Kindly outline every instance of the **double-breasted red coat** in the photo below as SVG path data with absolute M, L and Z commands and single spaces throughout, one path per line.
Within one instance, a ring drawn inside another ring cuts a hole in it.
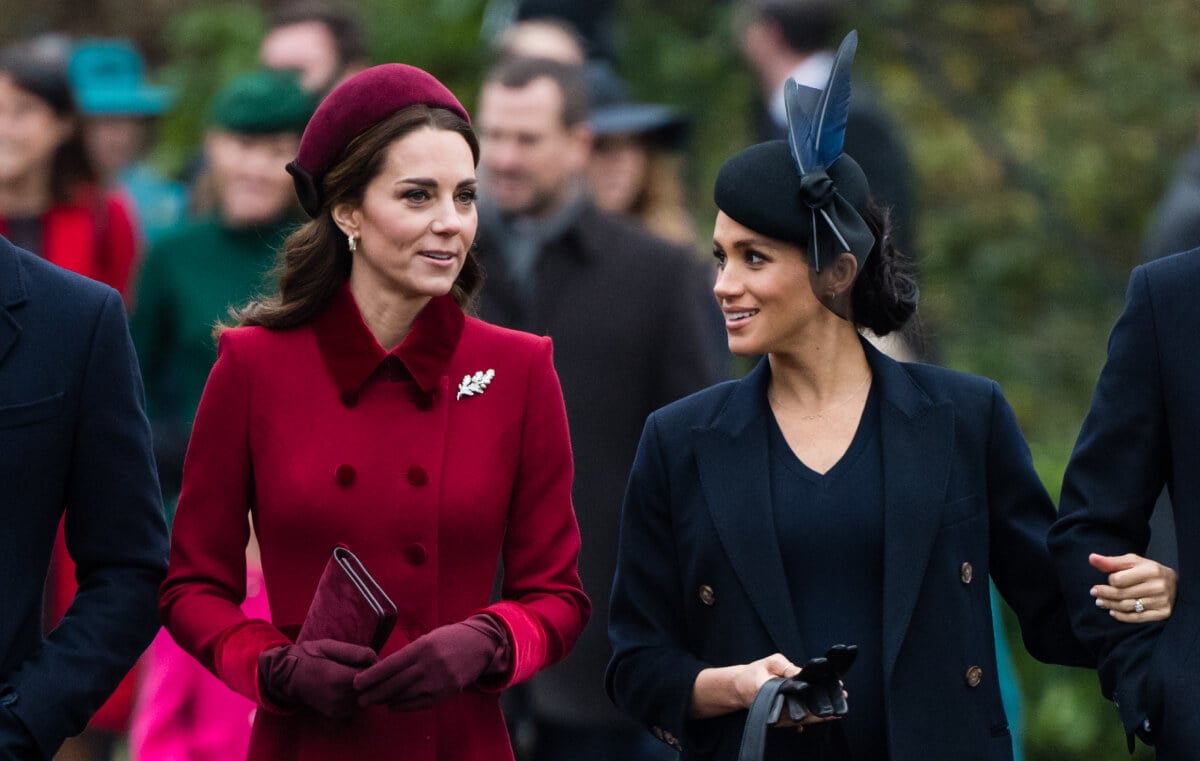
M 403 343 L 388 355 L 370 333 L 346 287 L 311 324 L 285 332 L 256 327 L 225 330 L 195 421 L 173 533 L 170 569 L 160 597 L 164 623 L 178 642 L 228 685 L 259 703 L 250 759 L 387 759 L 478 761 L 512 758 L 496 693 L 475 688 L 431 710 L 396 714 L 382 707 L 364 709 L 349 721 L 331 722 L 308 710 L 282 715 L 259 692 L 257 655 L 294 637 L 307 612 L 316 584 L 334 545 L 342 542 L 355 551 L 399 607 L 398 622 L 381 655 L 392 653 L 427 631 L 486 610 L 504 622 L 511 643 L 512 665 L 503 687 L 520 681 L 567 655 L 591 611 L 578 577 L 579 534 L 571 502 L 572 460 L 565 413 L 549 340 L 467 318 L 449 296 L 435 298 L 421 311 Z M 272 622 L 246 618 L 241 610 L 250 513 L 259 539 Z M 503 600 L 490 604 L 498 557 L 504 561 Z M 463 378 L 490 371 L 490 382 L 467 389 Z

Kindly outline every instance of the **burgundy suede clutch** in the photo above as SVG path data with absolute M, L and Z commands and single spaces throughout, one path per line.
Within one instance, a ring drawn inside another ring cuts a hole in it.
M 324 570 L 296 641 L 300 643 L 311 640 L 327 639 L 367 646 L 379 652 L 388 638 L 396 622 L 397 607 L 365 568 L 359 558 L 345 546 L 340 545 L 335 548 Z

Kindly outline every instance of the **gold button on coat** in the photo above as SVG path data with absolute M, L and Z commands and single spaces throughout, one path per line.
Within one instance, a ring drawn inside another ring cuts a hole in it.
M 964 562 L 961 567 L 960 572 L 960 577 L 963 584 L 970 584 L 973 578 L 973 565 L 969 562 Z
M 965 673 L 965 680 L 968 686 L 972 688 L 978 687 L 982 680 L 982 669 L 978 666 L 973 665 L 968 668 Z
M 699 597 L 703 604 L 710 606 L 714 605 L 715 601 L 715 593 L 712 587 L 705 585 L 700 586 L 698 591 Z

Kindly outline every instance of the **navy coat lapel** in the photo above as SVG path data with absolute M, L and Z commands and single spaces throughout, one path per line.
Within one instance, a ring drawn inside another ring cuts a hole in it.
M 766 387 L 770 374 L 765 358 L 753 371 L 735 385 L 725 405 L 710 426 L 692 430 L 702 490 L 714 525 L 737 576 L 761 618 L 777 649 L 794 662 L 804 662 L 805 656 L 779 547 L 770 495 Z
M 883 398 L 881 409 L 881 448 L 883 456 L 884 500 L 884 563 L 883 636 L 882 651 L 885 676 L 892 671 L 914 610 L 941 519 L 941 507 L 945 500 L 954 449 L 954 411 L 950 404 L 935 405 L 899 364 L 867 345 L 867 355 Z
M 10 350 L 20 336 L 21 329 L 10 309 L 25 301 L 25 292 L 23 272 L 14 247 L 2 238 L 0 238 L 0 363 L 2 363 Z

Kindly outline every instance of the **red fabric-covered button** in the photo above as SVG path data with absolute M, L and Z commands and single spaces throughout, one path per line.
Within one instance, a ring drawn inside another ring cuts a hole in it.
M 427 552 L 424 546 L 420 543 L 413 543 L 404 548 L 404 554 L 409 563 L 415 566 L 423 565 L 427 559 Z
M 348 464 L 340 464 L 335 470 L 335 482 L 342 486 L 349 486 L 353 484 L 356 478 L 356 472 L 353 466 Z
M 432 409 L 434 405 L 433 393 L 421 392 L 415 396 L 414 403 L 418 410 L 423 411 L 428 411 Z
M 341 401 L 343 405 L 348 408 L 352 408 L 356 406 L 358 401 L 358 393 L 351 391 L 346 391 L 341 394 Z
M 417 487 L 425 485 L 428 481 L 428 476 L 425 470 L 417 465 L 409 468 L 406 474 L 407 481 L 412 485 Z

